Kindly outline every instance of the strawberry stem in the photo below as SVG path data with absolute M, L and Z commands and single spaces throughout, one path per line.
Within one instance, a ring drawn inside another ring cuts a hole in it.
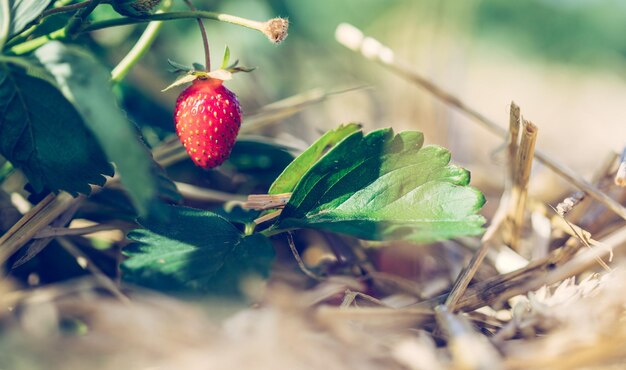
M 83 2 L 61 6 L 55 8 L 49 9 L 45 11 L 40 15 L 40 19 L 42 19 L 51 15 L 66 12 L 70 12 L 76 10 L 81 9 L 91 4 L 91 0 L 88 0 Z
M 84 7 L 78 10 L 72 17 L 64 28 L 67 36 L 71 36 L 79 30 L 85 20 L 102 1 L 103 0 L 90 0 Z
M 197 20 L 198 26 L 199 26 L 203 42 L 205 58 L 205 71 L 211 71 L 210 64 L 210 52 L 208 40 L 205 27 L 203 23 L 202 18 L 198 17 Z M 192 11 L 197 11 L 197 10 L 192 3 L 191 0 L 183 0 L 188 6 Z
M 95 31 L 112 27 L 143 23 L 149 22 L 199 18 L 216 20 L 241 26 L 256 30 L 263 33 L 273 42 L 277 43 L 286 37 L 287 21 L 280 22 L 281 18 L 277 18 L 264 22 L 255 21 L 231 15 L 221 13 L 205 11 L 189 11 L 185 12 L 167 12 L 159 14 L 152 14 L 141 18 L 125 17 L 110 19 L 91 23 L 83 26 L 77 33 L 82 33 Z M 8 48 L 8 54 L 17 55 L 21 55 L 31 52 L 46 43 L 52 40 L 63 40 L 69 37 L 64 28 L 39 37 L 18 44 Z M 270 31 L 273 29 L 272 25 L 277 23 L 277 20 L 285 26 L 282 33 L 277 37 Z
M 138 40 L 132 48 L 111 72 L 111 80 L 113 83 L 117 83 L 123 80 L 129 72 L 132 67 L 146 54 L 155 40 L 164 22 L 151 22 L 146 28 Z M 172 6 L 172 0 L 166 0 L 161 6 L 157 13 L 161 13 L 167 10 Z

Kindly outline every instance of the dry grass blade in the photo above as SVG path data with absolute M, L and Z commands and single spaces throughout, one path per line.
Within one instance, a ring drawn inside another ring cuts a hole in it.
M 36 233 L 46 227 L 70 207 L 74 204 L 74 199 L 70 194 L 61 192 L 58 195 L 50 194 L 40 202 L 26 214 L 10 229 L 0 238 L 0 264 L 4 264 L 6 260 L 34 237 Z
M 520 250 L 519 246 L 526 208 L 527 193 L 535 147 L 538 129 L 535 125 L 528 121 L 524 120 L 520 144 L 518 150 L 512 173 L 512 181 L 511 196 L 509 200 L 509 209 L 507 218 L 507 222 L 510 226 L 509 245 L 515 250 Z
M 509 125 L 508 148 L 508 161 L 507 161 L 509 172 L 509 178 L 510 180 L 514 179 L 516 175 L 515 173 L 518 149 L 519 145 L 519 134 L 521 122 L 521 115 L 520 108 L 513 102 L 511 102 L 510 109 Z

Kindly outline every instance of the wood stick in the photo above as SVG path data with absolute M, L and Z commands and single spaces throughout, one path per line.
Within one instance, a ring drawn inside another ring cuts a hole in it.
M 47 227 L 39 231 L 33 238 L 34 239 L 62 236 L 66 236 L 85 235 L 102 231 L 121 230 L 125 228 L 121 225 L 109 224 L 98 224 L 95 225 L 77 228 L 59 227 Z
M 509 244 L 513 250 L 520 251 L 520 241 L 523 227 L 528 189 L 528 185 L 530 177 L 538 128 L 529 121 L 524 120 L 523 128 L 520 145 L 518 151 L 512 176 L 513 180 L 513 185 L 511 191 L 511 197 L 509 201 L 509 206 L 507 218 L 507 222 L 510 226 Z
M 70 207 L 74 203 L 74 198 L 68 193 L 61 192 L 58 195 L 50 194 L 28 212 L 12 227 L 0 238 L 0 265 L 2 265 L 16 252 L 31 239 L 37 232 L 46 227 Z
M 508 147 L 508 161 L 507 161 L 509 173 L 509 180 L 513 185 L 513 179 L 516 177 L 515 172 L 516 167 L 517 157 L 519 142 L 519 134 L 521 122 L 521 117 L 520 108 L 513 102 L 511 102 L 510 109 L 509 127 L 508 140 L 509 144 Z
M 336 37 L 339 42 L 351 50 L 359 52 L 369 59 L 373 60 L 391 71 L 426 90 L 443 102 L 453 107 L 468 116 L 488 130 L 504 139 L 507 139 L 508 132 L 498 124 L 471 108 L 457 97 L 449 93 L 432 82 L 413 71 L 413 67 L 407 63 L 398 60 L 391 49 L 372 38 L 366 38 L 361 31 L 348 24 L 342 24 L 337 27 Z M 584 179 L 571 169 L 539 150 L 535 150 L 535 158 L 570 183 L 589 194 L 592 198 L 606 206 L 622 218 L 626 220 L 626 208 Z

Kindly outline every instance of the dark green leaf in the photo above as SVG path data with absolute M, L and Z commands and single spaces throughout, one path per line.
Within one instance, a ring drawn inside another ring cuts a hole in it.
M 39 60 L 55 77 L 63 92 L 77 107 L 85 122 L 98 139 L 107 155 L 116 165 L 123 183 L 140 215 L 145 215 L 158 206 L 159 179 L 155 175 L 155 165 L 150 153 L 139 137 L 138 131 L 116 104 L 110 82 L 110 74 L 89 55 L 80 50 L 68 47 L 59 42 L 49 42 L 34 53 Z
M 317 228 L 350 235 L 369 240 L 385 240 L 400 239 L 423 243 L 465 235 L 476 235 L 482 232 L 483 217 L 475 213 L 484 205 L 484 197 L 479 191 L 468 186 L 470 177 L 468 171 L 449 164 L 450 154 L 446 149 L 436 146 L 422 147 L 423 137 L 420 132 L 408 131 L 395 135 L 391 129 L 380 129 L 365 136 L 360 132 L 353 133 L 338 144 L 315 164 L 302 178 L 295 189 L 289 203 L 282 213 L 275 229 L 283 230 L 304 227 Z
M 11 6 L 11 22 L 9 30 L 9 36 L 15 35 L 22 31 L 25 27 L 37 18 L 48 6 L 51 2 L 51 0 L 10 0 Z
M 309 169 L 323 156 L 333 147 L 347 136 L 359 130 L 360 126 L 354 123 L 342 125 L 335 129 L 328 131 L 299 156 L 291 162 L 278 178 L 274 182 L 270 187 L 269 194 L 277 194 L 291 192 L 296 186 L 300 180 Z
M 86 127 L 80 115 L 73 106 L 56 87 L 46 80 L 36 77 L 45 75 L 45 71 L 40 71 L 34 66 L 24 69 L 23 59 L 19 66 L 12 62 L 0 61 L 0 153 L 26 174 L 35 192 L 65 190 L 73 194 L 90 192 L 89 184 L 103 185 L 105 181 L 103 175 L 113 175 L 113 170 L 92 134 Z
M 266 139 L 258 137 L 242 136 L 236 142 L 227 163 L 236 167 L 237 171 L 250 176 L 252 182 L 258 182 L 265 189 L 277 177 L 294 158 L 286 148 Z
M 125 249 L 125 254 L 131 257 L 122 264 L 123 277 L 126 281 L 160 290 L 182 292 L 199 292 L 217 294 L 238 294 L 241 280 L 248 276 L 267 276 L 274 256 L 274 250 L 268 239 L 259 234 L 245 236 L 225 219 L 211 212 L 183 207 L 169 206 L 169 222 L 140 220 L 140 225 L 145 228 L 132 231 L 128 236 L 135 243 Z

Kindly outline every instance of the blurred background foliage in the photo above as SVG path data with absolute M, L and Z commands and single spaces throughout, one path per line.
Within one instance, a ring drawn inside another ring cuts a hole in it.
M 500 176 L 481 176 L 494 171 L 493 150 L 499 146 L 498 140 L 481 131 L 419 89 L 340 46 L 334 39 L 334 28 L 341 22 L 351 23 L 392 48 L 398 57 L 415 66 L 415 70 L 456 94 L 480 111 L 506 125 L 508 104 L 513 99 L 522 107 L 523 113 L 540 127 L 539 146 L 585 174 L 589 174 L 608 149 L 618 150 L 626 136 L 620 104 L 626 94 L 624 67 L 626 63 L 626 3 L 615 0 L 541 0 L 519 1 L 494 0 L 442 1 L 416 0 L 351 0 L 333 1 L 267 0 L 205 1 L 195 0 L 197 7 L 262 20 L 277 16 L 288 17 L 291 23 L 289 38 L 280 46 L 271 45 L 258 33 L 219 22 L 206 21 L 214 65 L 218 65 L 225 46 L 245 65 L 258 67 L 255 72 L 239 76 L 227 85 L 239 95 L 246 115 L 253 114 L 269 103 L 318 88 L 330 93 L 354 87 L 366 87 L 360 90 L 337 95 L 263 131 L 297 148 L 309 143 L 323 131 L 346 121 L 360 121 L 368 128 L 390 126 L 399 129 L 418 129 L 425 132 L 428 142 L 450 146 L 458 161 L 474 170 L 486 168 L 475 180 L 499 188 Z M 178 89 L 164 94 L 159 91 L 175 78 L 167 72 L 167 58 L 187 64 L 204 60 L 200 36 L 194 21 L 182 20 L 167 23 L 150 53 L 134 70 L 118 92 L 129 115 L 143 130 L 146 138 L 152 145 L 173 132 L 171 114 Z M 95 44 L 111 66 L 115 65 L 141 33 L 143 26 L 126 26 L 94 33 Z M 103 18 L 113 16 L 108 7 L 101 7 L 95 17 Z M 182 2 L 176 2 L 175 9 L 184 10 Z M 572 147 L 588 149 L 571 151 Z

